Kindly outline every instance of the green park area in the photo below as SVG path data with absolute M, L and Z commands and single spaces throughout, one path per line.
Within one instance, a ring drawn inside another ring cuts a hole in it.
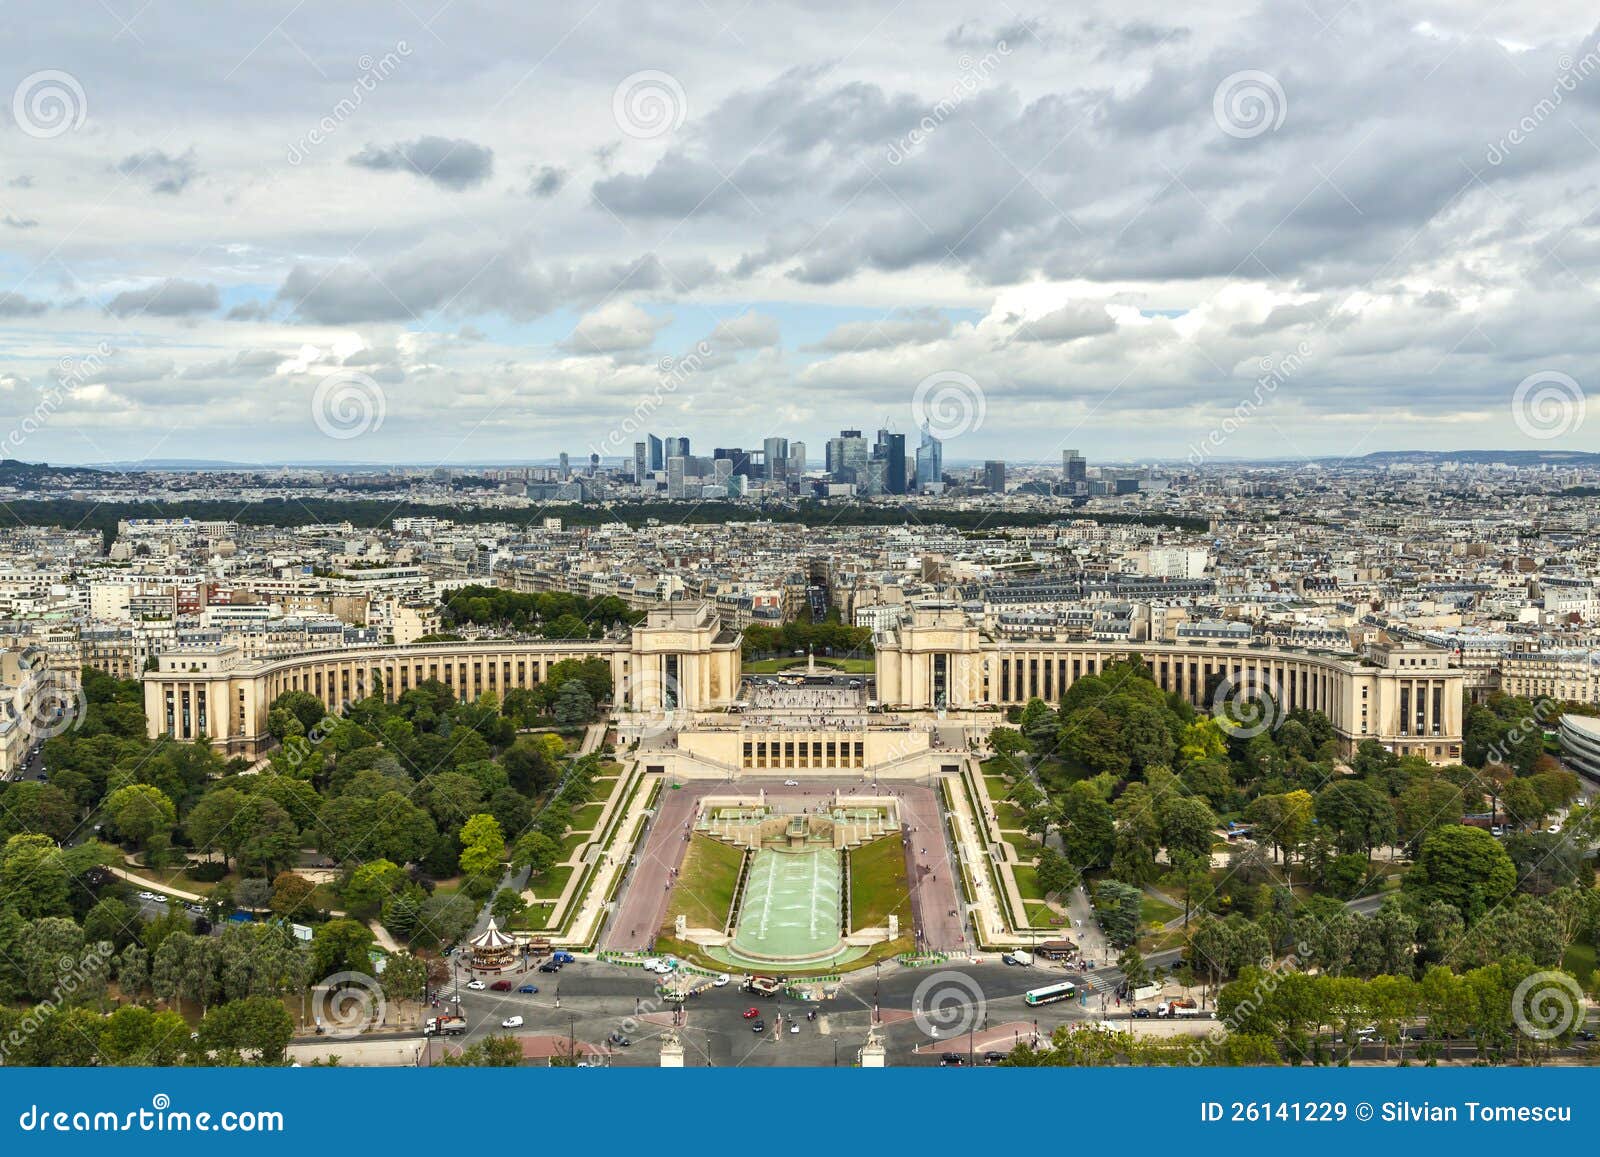
M 852 850 L 849 859 L 852 930 L 885 926 L 890 915 L 898 916 L 901 930 L 909 932 L 913 924 L 905 860 L 905 850 L 895 836 L 887 836 Z
M 792 656 L 748 661 L 744 663 L 742 669 L 747 674 L 774 674 L 807 667 L 808 661 L 805 656 Z M 875 671 L 875 660 L 869 657 L 865 658 L 848 657 L 838 658 L 816 657 L 815 662 L 816 668 L 851 674 L 869 674 Z
M 663 930 L 672 931 L 677 915 L 684 915 L 690 928 L 723 929 L 727 923 L 744 854 L 742 849 L 697 833 L 692 837 L 671 896 Z

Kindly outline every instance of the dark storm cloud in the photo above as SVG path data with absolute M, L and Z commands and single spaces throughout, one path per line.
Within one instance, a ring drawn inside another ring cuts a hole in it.
M 122 318 L 143 315 L 158 317 L 181 317 L 212 312 L 220 308 L 220 294 L 215 284 L 204 284 L 178 279 L 170 279 L 147 288 L 125 291 L 114 296 L 106 307 L 108 312 Z
M 370 143 L 348 159 L 351 165 L 375 171 L 410 172 L 445 188 L 458 191 L 481 183 L 491 175 L 493 167 L 493 149 L 469 140 L 424 136 L 411 141 L 382 146 Z
M 129 155 L 117 163 L 116 171 L 128 178 L 142 183 L 152 192 L 174 196 L 186 189 L 199 173 L 193 148 L 179 155 L 171 155 L 159 149 L 150 150 Z
M 0 292 L 0 317 L 15 318 L 40 316 L 49 308 L 46 303 L 33 300 L 14 292 Z

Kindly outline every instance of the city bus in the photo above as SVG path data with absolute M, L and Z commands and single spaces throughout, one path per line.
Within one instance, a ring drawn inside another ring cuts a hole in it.
M 1069 982 L 1063 982 L 1028 991 L 1024 997 L 1025 1001 L 1030 1007 L 1073 998 L 1076 993 L 1076 986 Z

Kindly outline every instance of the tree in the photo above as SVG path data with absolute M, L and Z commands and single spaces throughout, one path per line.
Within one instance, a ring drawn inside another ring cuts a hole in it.
M 285 919 L 301 919 L 309 915 L 314 910 L 312 900 L 316 887 L 311 881 L 291 871 L 282 871 L 274 878 L 269 905 L 274 914 Z
M 556 861 L 560 853 L 560 846 L 547 835 L 539 831 L 529 831 L 520 836 L 513 847 L 511 863 L 516 868 L 525 868 L 534 876 L 542 876 Z
M 173 802 L 156 787 L 144 784 L 134 784 L 117 789 L 107 796 L 103 805 L 104 812 L 118 833 L 125 839 L 142 848 L 146 847 L 155 836 L 166 836 L 176 824 L 177 812 Z
M 308 735 L 327 714 L 322 700 L 308 692 L 292 690 L 279 695 L 269 707 L 269 733 L 281 742 L 288 735 Z M 285 726 L 292 719 L 297 728 Z M 276 712 L 278 719 L 271 718 Z
M 519 891 L 512 888 L 501 888 L 495 893 L 491 905 L 491 913 L 501 924 L 507 924 L 526 910 L 526 904 Z
M 353 870 L 342 893 L 346 908 L 352 915 L 365 919 L 378 914 L 387 900 L 398 892 L 409 881 L 403 869 L 388 859 L 377 859 L 366 862 Z
M 1439 775 L 1415 780 L 1396 800 L 1398 835 L 1407 842 L 1414 854 L 1428 836 L 1445 824 L 1458 823 L 1463 813 L 1461 788 Z
M 1329 785 L 1315 796 L 1315 811 L 1317 820 L 1330 831 L 1339 850 L 1346 853 L 1361 852 L 1370 860 L 1372 851 L 1379 846 L 1393 841 L 1396 837 L 1396 824 L 1394 810 L 1388 799 L 1363 781 L 1346 779 Z
M 461 872 L 470 879 L 490 880 L 498 878 L 505 855 L 505 841 L 498 823 L 493 816 L 485 813 L 474 815 L 463 824 L 460 834 L 462 849 L 460 859 Z
M 281 1063 L 294 1031 L 293 1019 L 280 1001 L 266 996 L 253 996 L 226 1003 L 212 1010 L 201 1022 L 199 1030 L 199 1045 L 210 1053 L 240 1055 L 254 1051 L 261 1064 L 273 1065 Z
M 388 957 L 384 970 L 379 979 L 386 998 L 398 1004 L 420 1001 L 428 978 L 428 969 L 426 961 L 408 952 L 396 952 Z
M 360 921 L 349 919 L 335 919 L 316 929 L 311 947 L 313 972 L 319 977 L 327 977 L 339 972 L 352 972 L 372 976 L 373 970 L 370 954 L 373 937 L 371 930 Z
M 1067 892 L 1078 884 L 1079 878 L 1078 871 L 1069 859 L 1053 848 L 1046 847 L 1041 850 L 1036 868 L 1036 878 L 1040 888 L 1045 895 Z
M 1098 921 L 1109 942 L 1114 946 L 1121 947 L 1133 943 L 1137 936 L 1141 920 L 1143 894 L 1141 889 L 1113 880 L 1101 880 L 1095 889 L 1095 904 Z
M 134 941 L 137 934 L 139 921 L 133 909 L 127 904 L 114 896 L 104 896 L 85 914 L 82 924 L 86 941 L 91 942 L 106 941 L 112 943 L 119 950 Z
M 1184 852 L 1209 858 L 1217 821 L 1216 816 L 1205 802 L 1194 797 L 1172 796 L 1163 801 L 1160 807 L 1160 816 L 1163 842 L 1172 855 Z
M 1081 870 L 1099 869 L 1109 865 L 1115 852 L 1116 834 L 1113 809 L 1089 782 L 1079 780 L 1069 785 L 1062 795 L 1059 814 L 1064 853 L 1073 866 Z
M 1414 867 L 1404 878 L 1402 885 L 1422 902 L 1442 901 L 1454 907 L 1469 926 L 1514 889 L 1516 882 L 1516 869 L 1505 849 L 1490 833 L 1479 828 L 1460 825 L 1449 825 L 1433 833 L 1424 843 Z
M 1520 827 L 1526 828 L 1539 824 L 1549 812 L 1549 807 L 1531 780 L 1527 778 L 1516 778 L 1507 783 L 1502 792 L 1502 802 L 1511 820 Z
M 572 726 L 584 723 L 593 717 L 595 706 L 594 700 L 581 681 L 573 680 L 564 684 L 557 693 L 552 712 L 557 724 L 564 726 Z

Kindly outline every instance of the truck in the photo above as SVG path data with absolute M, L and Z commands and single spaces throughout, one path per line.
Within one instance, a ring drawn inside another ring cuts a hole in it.
M 565 965 L 574 963 L 576 959 L 572 953 L 562 950 L 556 950 L 551 955 L 550 959 L 557 964 Z
M 432 1035 L 450 1036 L 466 1034 L 468 1027 L 466 1019 L 460 1016 L 429 1017 L 425 1026 L 425 1034 Z
M 776 977 L 759 976 L 751 976 L 745 987 L 751 993 L 767 998 L 775 997 L 781 990 L 781 983 Z
M 1186 999 L 1164 1001 L 1157 1006 L 1156 1017 L 1189 1018 L 1195 1018 L 1202 1015 L 1194 1000 Z
M 1002 961 L 1006 964 L 1026 967 L 1033 965 L 1033 957 L 1031 953 L 1020 949 L 1015 949 L 1003 954 Z

